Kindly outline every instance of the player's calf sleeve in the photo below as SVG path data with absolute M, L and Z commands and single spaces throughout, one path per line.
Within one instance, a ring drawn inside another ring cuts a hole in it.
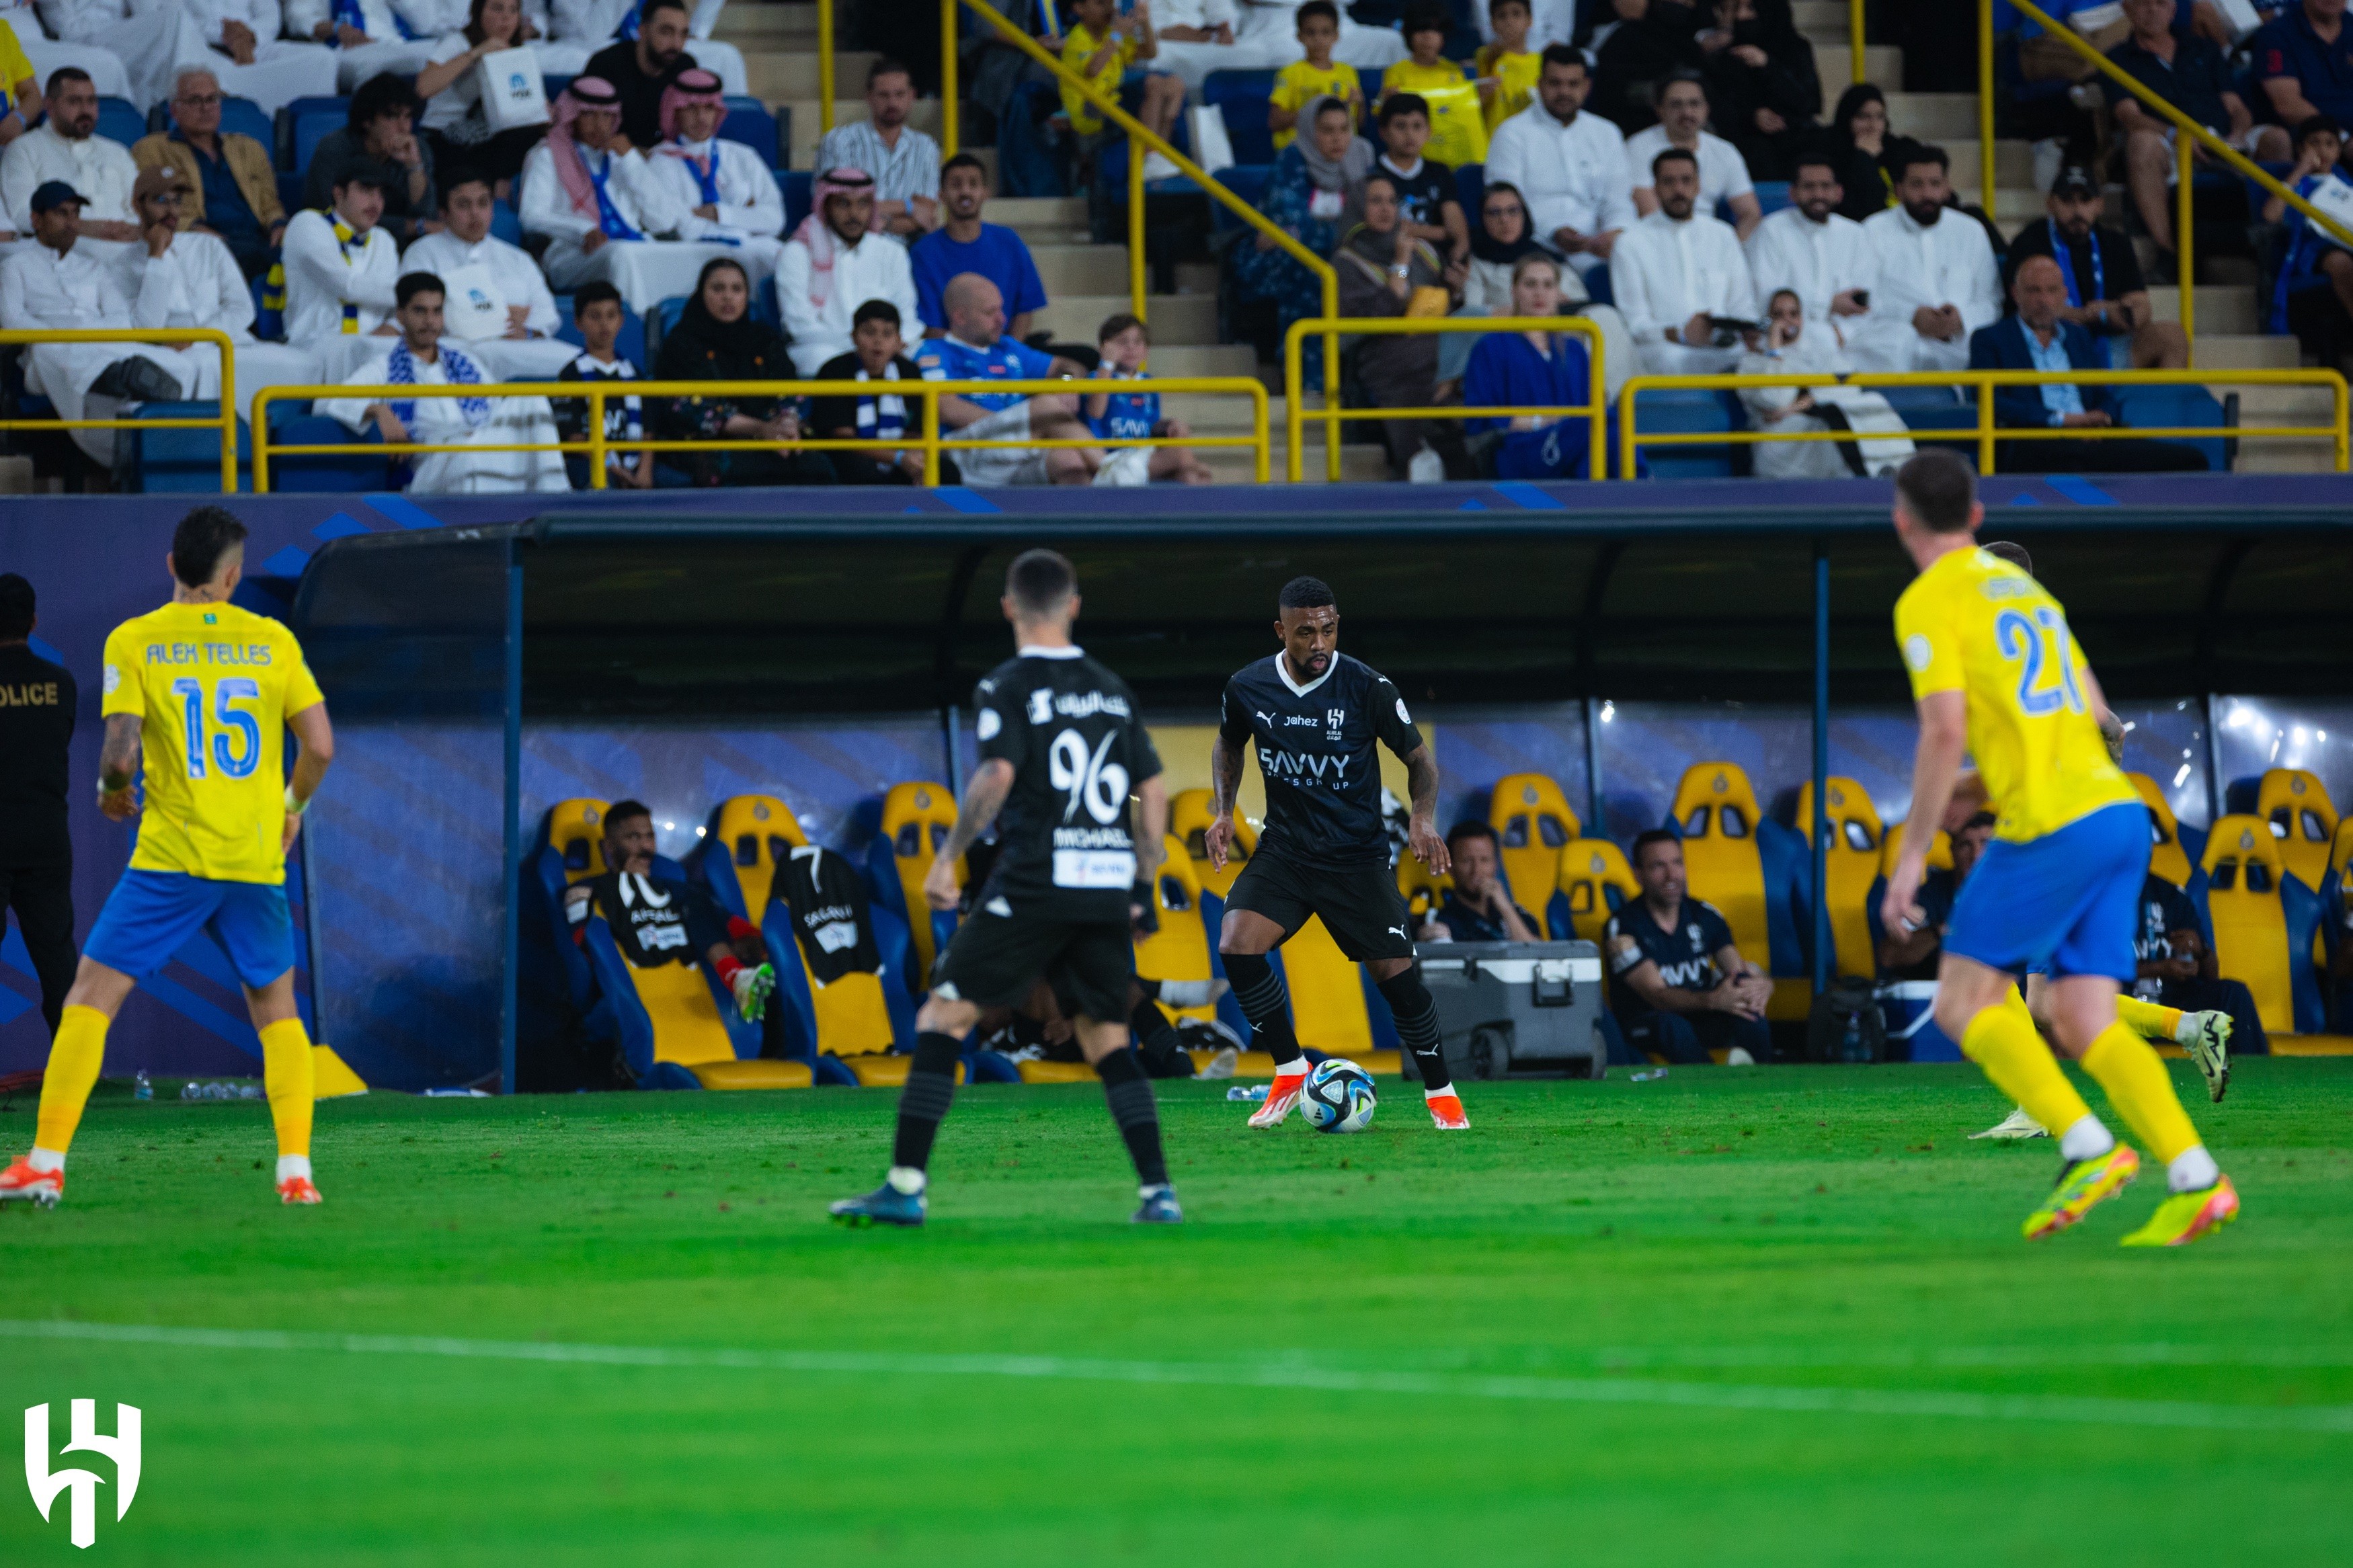
M 1108 1107 L 1132 1157 L 1141 1185 L 1149 1186 L 1167 1184 L 1167 1176 L 1155 1099 L 1149 1080 L 1133 1047 L 1122 1047 L 1101 1059 L 1094 1067 L 1103 1084 Z
M 2144 1039 L 2179 1043 L 2180 1028 L 2185 1016 L 2182 1011 L 2128 995 L 2119 995 L 2116 1005 L 2117 1020 Z
M 899 1105 L 892 1166 L 919 1172 L 926 1168 L 936 1132 L 953 1103 L 956 1068 L 963 1053 L 963 1044 L 953 1036 L 936 1032 L 921 1034 Z
M 2156 1158 L 2170 1166 L 2179 1156 L 2200 1144 L 2200 1137 L 2181 1107 L 2166 1068 L 2151 1047 L 2120 1020 L 2100 1033 L 2080 1058 L 2084 1068 L 2098 1082 L 2121 1118 Z
M 1303 1071 L 1303 1053 L 1294 1033 L 1285 986 L 1266 954 L 1223 954 L 1223 963 L 1236 1000 L 1252 1028 L 1254 1047 L 1268 1051 L 1280 1070 Z
M 1130 1022 L 1138 1056 L 1145 1064 L 1148 1077 L 1188 1077 L 1193 1069 L 1188 1058 L 1178 1064 L 1182 1055 L 1181 1037 L 1151 995 L 1145 995 L 1132 1011 Z
M 1435 1002 L 1421 978 L 1417 964 L 1377 984 L 1388 1003 L 1402 1044 L 1413 1054 L 1427 1091 L 1442 1090 L 1451 1086 L 1451 1076 L 1445 1062 Z
M 265 1089 L 270 1108 L 280 1158 L 309 1156 L 315 1103 L 315 1072 L 312 1045 L 299 1016 L 272 1023 L 259 1031 L 263 1052 Z
M 2056 1137 L 2064 1133 L 2091 1114 L 2089 1108 L 2068 1079 L 2034 1027 L 2021 1003 L 2016 1009 L 2001 1004 L 1981 1009 L 1965 1029 L 1960 1044 L 1965 1054 L 1978 1065 L 1991 1081 Z
M 48 1057 L 39 1101 L 34 1143 L 36 1151 L 62 1156 L 67 1152 L 90 1095 L 100 1073 L 110 1020 L 102 1012 L 83 1005 L 65 1006 Z

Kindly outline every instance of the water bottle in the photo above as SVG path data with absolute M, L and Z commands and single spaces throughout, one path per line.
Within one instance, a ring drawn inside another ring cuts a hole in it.
M 1229 1089 L 1226 1097 L 1229 1101 L 1240 1102 L 1261 1102 L 1267 1098 L 1271 1086 L 1262 1084 L 1252 1086 L 1236 1086 Z
M 200 1087 L 194 1079 L 184 1082 L 179 1098 L 184 1101 L 192 1101 L 202 1098 Z
M 140 1101 L 152 1101 L 153 1098 L 153 1088 L 147 1072 L 142 1069 L 135 1073 L 134 1085 L 134 1100 Z

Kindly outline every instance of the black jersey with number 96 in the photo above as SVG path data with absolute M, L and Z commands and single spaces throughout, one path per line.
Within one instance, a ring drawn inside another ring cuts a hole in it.
M 1134 711 L 1134 696 L 1122 679 L 1076 648 L 1027 648 L 978 683 L 975 698 L 979 756 L 1012 763 L 1016 780 L 997 824 L 999 852 L 981 900 L 1002 896 L 1016 914 L 1067 921 L 1126 922 L 1136 863 L 1130 813 L 1130 793 L 1161 773 L 1161 763 Z

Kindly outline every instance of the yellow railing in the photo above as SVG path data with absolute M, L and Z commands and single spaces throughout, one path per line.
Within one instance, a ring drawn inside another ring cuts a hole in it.
M 834 16 L 831 0 L 819 0 L 817 8 L 818 64 L 819 127 L 821 138 L 834 128 L 836 87 Z
M 111 419 L 18 418 L 0 421 L 0 428 L 23 430 L 214 428 L 219 432 L 223 494 L 234 494 L 237 489 L 237 401 L 235 395 L 234 342 L 224 331 L 206 328 L 166 329 L 26 329 L 0 331 L 0 345 L 90 342 L 174 345 L 207 342 L 216 346 L 220 358 L 219 411 L 215 416 L 178 418 L 126 417 Z
M 607 458 L 614 453 L 756 450 L 921 450 L 924 459 L 923 484 L 938 485 L 941 452 L 985 448 L 1252 447 L 1255 482 L 1267 483 L 1271 472 L 1269 405 L 1265 385 L 1250 377 L 1176 377 L 1138 383 L 1087 379 L 871 382 L 810 381 L 530 383 L 478 385 L 273 386 L 257 394 L 253 416 L 253 484 L 257 494 L 269 491 L 272 458 L 316 455 L 385 457 L 460 452 L 479 453 L 553 451 L 587 456 L 592 489 L 607 489 Z M 587 439 L 574 441 L 493 443 L 280 443 L 271 440 L 267 405 L 279 402 L 359 399 L 374 402 L 454 396 L 561 398 L 588 401 Z M 1250 434 L 1103 439 L 1092 437 L 973 439 L 941 432 L 937 413 L 940 396 L 1008 394 L 1084 396 L 1140 391 L 1159 394 L 1211 394 L 1244 396 L 1252 405 Z M 609 439 L 605 433 L 605 407 L 613 398 L 844 397 L 893 395 L 921 405 L 920 428 L 890 437 L 714 438 Z
M 1864 84 L 1868 79 L 1865 59 L 1865 16 L 1866 0 L 1850 0 L 1849 14 L 1849 26 L 1852 57 L 1852 81 L 1857 85 Z
M 1634 376 L 1621 387 L 1619 404 L 1619 473 L 1632 478 L 1637 447 L 1665 445 L 1753 445 L 1778 441 L 1852 441 L 1874 438 L 1871 433 L 1832 430 L 1780 433 L 1763 430 L 1720 432 L 1637 432 L 1637 401 L 1642 392 L 1675 389 L 1728 391 L 1769 387 L 1961 387 L 1976 392 L 1974 431 L 1925 429 L 1910 433 L 1915 440 L 1975 439 L 1980 473 L 1995 473 L 1998 445 L 2014 440 L 2131 438 L 2326 439 L 2332 444 L 2334 470 L 2348 472 L 2348 384 L 2338 371 L 2318 368 L 2204 371 L 2179 370 L 2051 372 L 2014 371 Z M 2329 424 L 2303 426 L 2005 427 L 1995 425 L 1994 388 L 2062 384 L 2112 385 L 2314 385 L 2330 390 L 2333 411 Z
M 2143 109 L 2174 127 L 2178 180 L 2176 231 L 2180 324 L 2194 351 L 2195 323 L 2191 145 L 2193 140 L 2234 171 L 2285 202 L 2341 243 L 2353 247 L 2353 232 L 2328 217 L 2295 192 L 2113 64 L 2065 24 L 2053 18 L 2031 0 L 2011 0 L 2016 11 L 2061 40 L 2132 95 Z M 1995 216 L 1994 42 L 1991 0 L 1979 0 L 1979 120 L 1983 205 L 1989 216 Z
M 1284 384 L 1286 401 L 1287 479 L 1294 484 L 1303 480 L 1303 427 L 1309 417 L 1324 422 L 1328 479 L 1338 480 L 1341 473 L 1340 423 L 1345 419 L 1446 419 L 1535 416 L 1556 418 L 1583 417 L 1589 423 L 1588 473 L 1594 479 L 1607 477 L 1607 397 L 1603 342 L 1599 327 L 1578 317 L 1521 317 L 1333 318 L 1295 321 L 1284 335 Z M 1578 405 L 1378 407 L 1343 409 L 1335 386 L 1334 339 L 1339 336 L 1514 332 L 1570 333 L 1588 341 L 1591 401 Z M 1309 333 L 1321 333 L 1325 339 L 1324 405 L 1310 415 L 1303 407 L 1303 342 Z

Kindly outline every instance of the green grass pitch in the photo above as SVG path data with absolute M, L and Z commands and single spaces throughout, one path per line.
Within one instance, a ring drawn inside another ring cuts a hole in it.
M 885 1090 L 426 1100 L 381 1093 L 320 1108 L 317 1211 L 275 1205 L 265 1107 L 100 1097 L 77 1142 L 65 1207 L 0 1213 L 0 1420 L 47 1400 L 60 1446 L 71 1397 L 143 1409 L 144 1479 L 121 1524 L 101 1488 L 98 1548 L 78 1554 L 0 1464 L 0 1563 L 427 1564 L 1700 1563 L 2353 1563 L 2353 1060 L 2248 1060 L 2217 1109 L 2181 1063 L 2174 1073 L 2246 1205 L 2235 1228 L 2182 1253 L 2123 1252 L 2116 1241 L 2154 1205 L 2161 1173 L 2052 1243 L 2025 1246 L 2015 1226 L 2055 1170 L 2053 1148 L 1966 1142 L 2008 1109 L 1969 1068 L 1678 1069 L 1665 1081 L 1471 1085 L 1472 1134 L 1440 1137 L 1398 1084 L 1367 1134 L 1250 1133 L 1218 1084 L 1158 1086 L 1187 1226 L 1131 1228 L 1134 1185 L 1097 1089 L 1082 1086 L 966 1090 L 942 1135 L 926 1231 L 845 1233 L 821 1218 L 825 1201 L 872 1186 L 885 1163 L 895 1095 Z M 27 1143 L 32 1106 L 0 1113 L 0 1143 Z M 108 1340 L 58 1322 L 163 1330 Z

